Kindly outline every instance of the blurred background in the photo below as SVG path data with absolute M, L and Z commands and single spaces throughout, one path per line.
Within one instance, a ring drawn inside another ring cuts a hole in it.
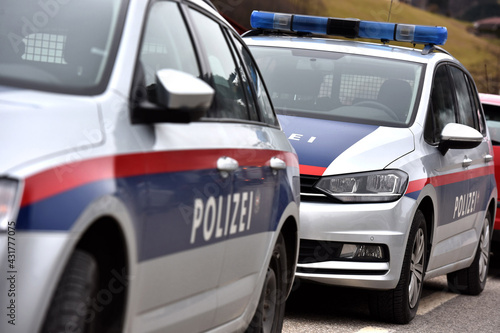
M 271 0 L 211 0 L 219 10 L 223 14 L 243 31 L 250 28 L 250 15 L 253 10 L 259 10 L 345 18 L 350 17 L 364 20 L 437 26 L 445 26 L 448 30 L 448 40 L 443 48 L 447 50 L 466 66 L 473 76 L 479 91 L 485 93 L 500 94 L 500 0 L 348 0 Z M 408 46 L 408 43 L 399 45 Z

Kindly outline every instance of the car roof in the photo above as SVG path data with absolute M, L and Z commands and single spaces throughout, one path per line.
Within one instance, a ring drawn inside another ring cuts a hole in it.
M 454 57 L 444 52 L 431 52 L 424 55 L 421 49 L 367 42 L 355 40 L 343 40 L 339 39 L 304 36 L 284 35 L 275 34 L 273 35 L 261 35 L 244 37 L 245 42 L 249 45 L 258 46 L 269 46 L 281 48 L 287 48 L 315 50 L 363 55 L 399 60 L 410 61 L 424 64 L 445 59 L 459 63 Z
M 479 96 L 481 103 L 485 104 L 500 105 L 500 95 L 493 94 L 479 93 Z

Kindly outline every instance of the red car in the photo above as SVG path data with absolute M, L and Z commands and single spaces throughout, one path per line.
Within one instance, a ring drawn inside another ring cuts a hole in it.
M 479 93 L 479 95 L 487 121 L 487 125 L 489 130 L 494 152 L 495 172 L 495 177 L 497 184 L 500 184 L 500 95 Z M 497 210 L 494 227 L 493 238 L 496 241 L 500 241 L 500 207 L 497 202 Z

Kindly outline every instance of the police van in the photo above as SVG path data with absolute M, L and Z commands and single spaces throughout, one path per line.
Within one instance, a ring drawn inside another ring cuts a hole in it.
M 497 191 L 494 174 L 492 145 L 474 81 L 463 65 L 441 47 L 447 39 L 447 28 L 254 11 L 250 20 L 254 29 L 244 37 L 261 69 L 283 129 L 299 155 L 301 184 L 301 225 L 299 258 L 296 277 L 324 284 L 372 289 L 369 300 L 372 315 L 380 320 L 407 324 L 416 315 L 424 281 L 446 273 L 450 290 L 473 295 L 480 294 L 486 285 L 491 234 L 496 209 Z M 409 47 L 389 45 L 392 41 L 407 42 Z M 378 40 L 383 43 L 360 41 L 355 38 Z M 347 38 L 333 40 L 332 35 Z
M 0 164 L 0 307 L 2 311 L 0 332 L 196 332 L 281 331 L 285 302 L 293 281 L 298 251 L 300 185 L 298 157 L 279 125 L 259 71 L 245 43 L 206 0 L 85 0 L 19 0 L 0 3 L 0 141 L 3 149 Z

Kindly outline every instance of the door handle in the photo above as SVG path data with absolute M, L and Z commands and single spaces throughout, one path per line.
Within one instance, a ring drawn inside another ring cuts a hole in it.
M 470 166 L 472 163 L 472 159 L 471 159 L 466 156 L 463 161 L 462 164 L 462 165 L 464 168 Z
M 274 170 L 283 170 L 287 168 L 286 162 L 276 157 L 272 157 L 270 161 L 270 167 Z
M 238 162 L 235 159 L 225 156 L 221 157 L 217 160 L 217 169 L 222 172 L 231 172 L 236 170 L 239 166 Z
M 486 154 L 484 157 L 485 164 L 486 163 L 491 162 L 493 160 L 493 156 L 490 154 Z

